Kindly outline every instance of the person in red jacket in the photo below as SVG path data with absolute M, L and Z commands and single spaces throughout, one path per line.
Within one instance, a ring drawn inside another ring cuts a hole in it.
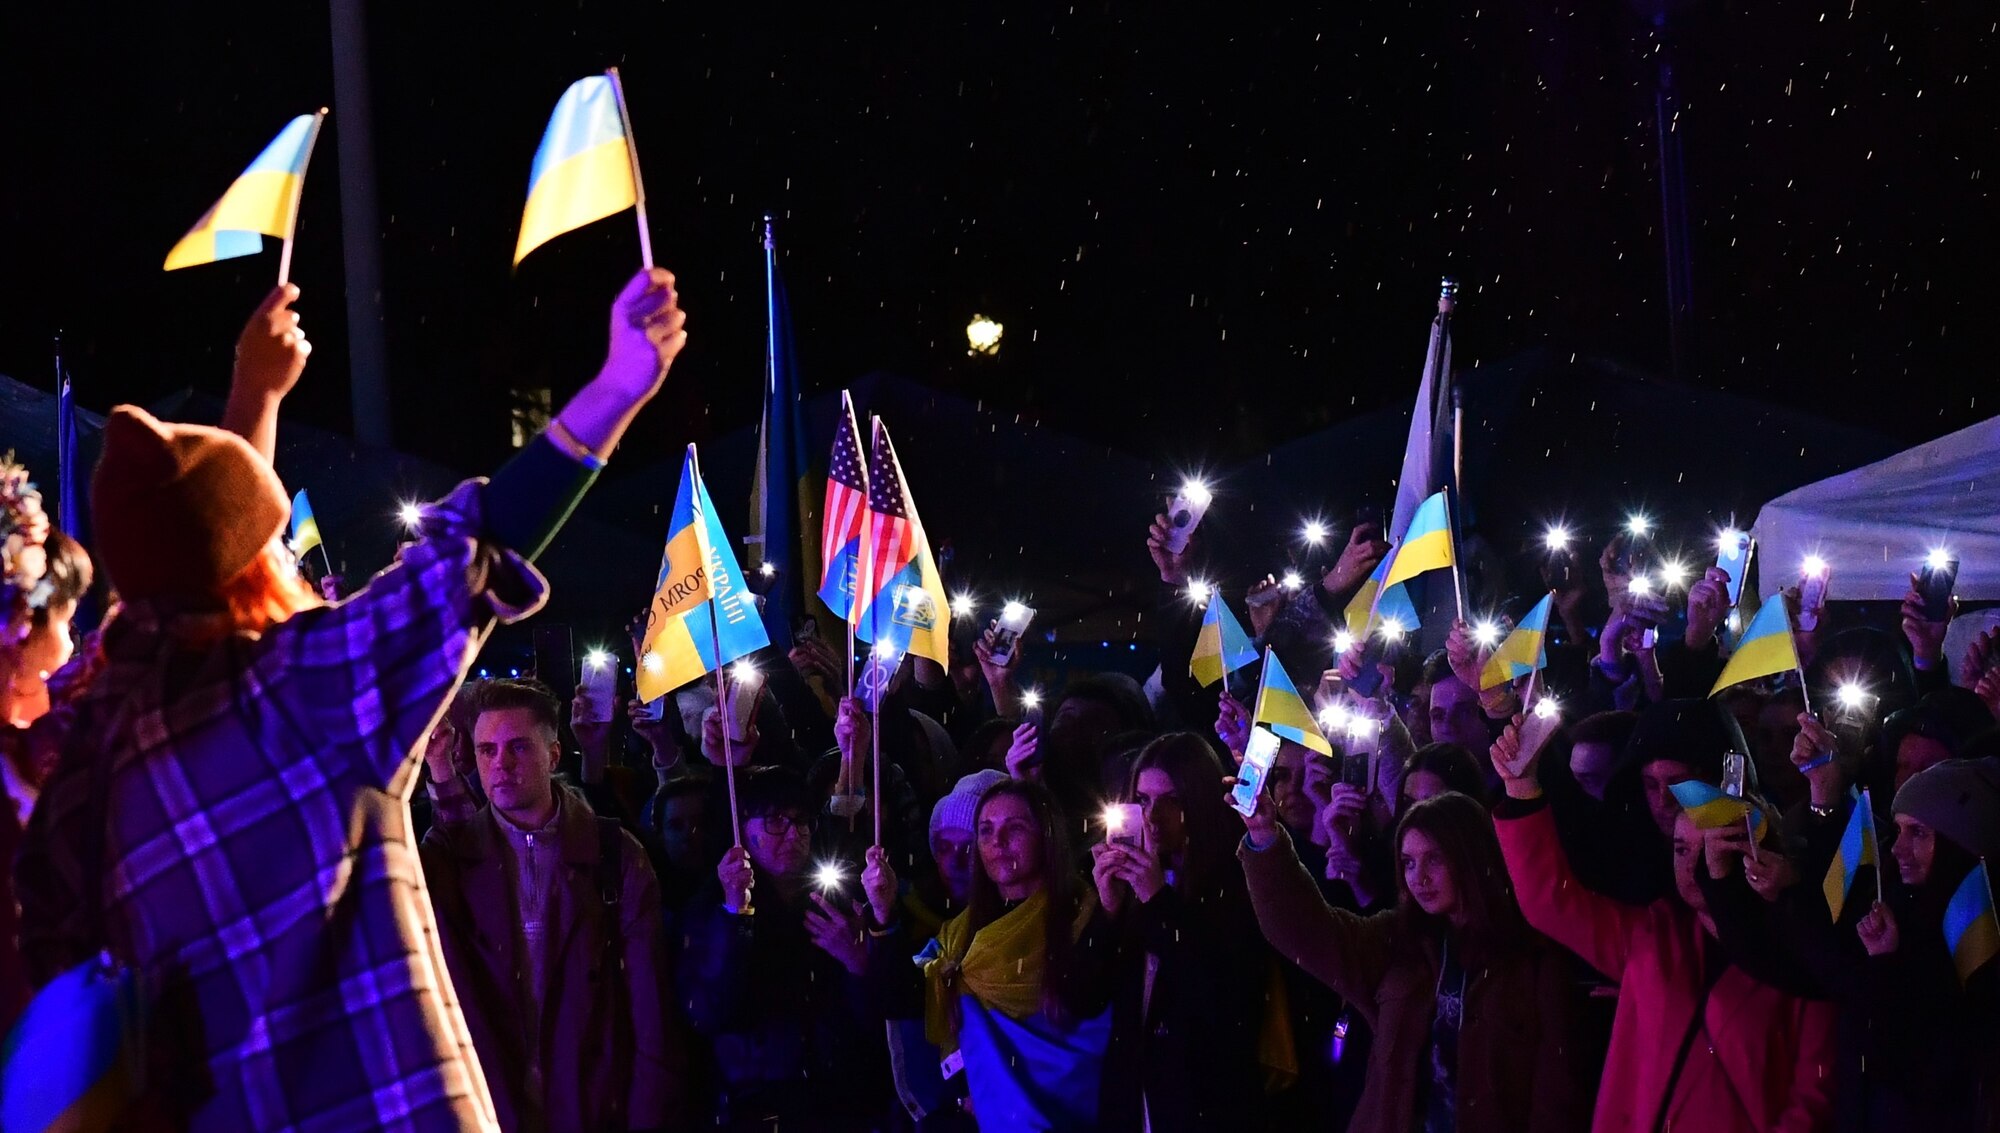
M 1494 810 L 1497 833 L 1522 911 L 1533 927 L 1568 948 L 1620 985 L 1619 999 L 1593 1123 L 1595 1133 L 1642 1133 L 1683 1129 L 1714 1133 L 1804 1133 L 1829 1126 L 1834 1085 L 1834 1010 L 1832 1005 L 1792 997 L 1751 978 L 1724 958 L 1695 881 L 1695 866 L 1704 849 L 1704 834 L 1684 815 L 1673 833 L 1676 893 L 1643 907 L 1624 905 L 1581 886 L 1571 870 L 1534 773 L 1539 751 L 1521 752 L 1518 716 L 1491 750 L 1507 796 Z M 1655 706 L 1681 713 L 1690 745 L 1715 742 L 1728 731 L 1702 714 L 1723 712 L 1711 701 L 1680 701 Z

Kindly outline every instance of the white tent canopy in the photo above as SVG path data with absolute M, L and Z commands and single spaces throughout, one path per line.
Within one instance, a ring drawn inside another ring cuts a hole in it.
M 1767 598 L 1797 581 L 1799 564 L 1807 554 L 1818 554 L 1831 564 L 1830 598 L 1837 600 L 1896 600 L 1909 589 L 1909 574 L 1920 567 L 1929 549 L 1943 547 L 1961 563 L 1955 592 L 1963 599 L 2000 600 L 2000 416 L 1865 466 L 1794 490 L 1765 504 L 1755 523 L 1761 592 Z

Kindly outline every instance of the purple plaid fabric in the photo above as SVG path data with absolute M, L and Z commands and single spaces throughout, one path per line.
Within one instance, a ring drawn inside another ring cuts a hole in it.
M 525 560 L 477 539 L 479 486 L 471 482 L 428 510 L 422 539 L 348 601 L 298 614 L 256 639 L 239 635 L 199 649 L 178 642 L 169 617 L 142 607 L 123 610 L 105 640 L 107 668 L 77 708 L 61 767 L 37 806 L 17 871 L 27 958 L 41 981 L 89 953 L 81 859 L 84 838 L 104 837 L 103 918 L 113 952 L 144 975 L 152 1008 L 149 1102 L 176 1124 L 197 1130 L 418 1131 L 494 1128 L 494 1110 L 443 962 L 408 815 L 421 745 L 496 619 L 515 620 L 541 606 L 547 586 Z M 106 828 L 87 830 L 91 761 L 110 761 Z

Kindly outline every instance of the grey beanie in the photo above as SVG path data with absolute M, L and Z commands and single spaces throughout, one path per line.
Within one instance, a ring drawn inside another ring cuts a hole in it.
M 1892 811 L 1917 819 L 1975 857 L 2000 859 L 2000 759 L 1985 758 L 1970 760 L 1957 759 L 1944 761 L 1915 775 L 1896 793 Z
M 1008 779 L 1006 774 L 997 770 L 985 769 L 963 777 L 934 806 L 929 825 L 929 838 L 933 844 L 939 832 L 947 827 L 972 832 L 974 828 L 976 810 L 979 799 L 989 788 Z

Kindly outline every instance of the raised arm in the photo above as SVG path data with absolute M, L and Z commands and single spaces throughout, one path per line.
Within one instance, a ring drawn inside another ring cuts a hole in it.
M 253 312 L 239 336 L 229 392 L 220 426 L 241 436 L 268 461 L 274 460 L 277 422 L 282 399 L 296 386 L 312 348 L 300 326 L 299 314 L 289 308 L 300 294 L 297 286 L 286 283 L 270 292 Z
M 1288 833 L 1273 821 L 1267 830 L 1254 829 L 1239 848 L 1251 903 L 1264 936 L 1277 952 L 1344 997 L 1360 1006 L 1366 1018 L 1373 1022 L 1375 993 L 1386 970 L 1390 952 L 1387 913 L 1364 917 L 1329 905 L 1301 863 Z M 1269 808 L 1268 801 L 1261 801 L 1260 812 Z

